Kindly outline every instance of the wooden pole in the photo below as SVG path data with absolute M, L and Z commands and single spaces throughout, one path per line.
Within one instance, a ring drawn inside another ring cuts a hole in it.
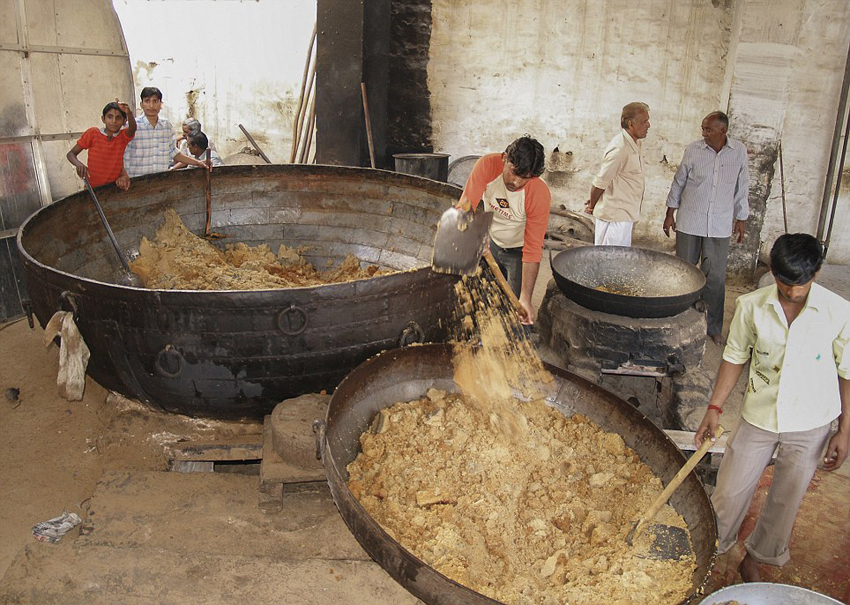
M 303 156 L 300 160 L 300 163 L 307 163 L 308 161 L 316 119 L 316 109 L 315 98 L 311 106 L 310 116 L 307 122 L 306 141 L 304 148 Z
M 367 132 L 367 136 L 370 159 L 371 168 L 376 168 L 375 157 L 372 133 L 370 116 L 368 106 L 366 88 L 365 82 L 361 82 L 361 92 Z
M 303 112 L 304 104 L 304 97 L 306 85 L 313 55 L 313 49 L 317 36 L 317 24 L 314 24 L 314 28 L 312 33 L 304 68 L 297 109 L 293 121 L 293 132 L 290 159 L 290 164 L 295 161 L 300 130 L 298 124 Z
M 206 217 L 204 235 L 205 238 L 210 238 L 211 234 L 211 170 L 207 169 L 204 169 L 205 173 L 205 187 L 206 209 Z M 211 162 L 211 154 L 209 146 L 206 151 L 206 157 L 208 162 Z
M 308 89 L 305 110 L 299 120 L 298 125 L 299 136 L 298 137 L 298 144 L 296 150 L 296 159 L 299 163 L 303 163 L 302 159 L 303 151 L 303 144 L 305 141 L 305 128 L 309 128 L 309 113 L 314 110 L 315 104 L 315 86 L 314 84 L 315 72 L 313 72 L 313 77 L 310 82 L 310 86 Z

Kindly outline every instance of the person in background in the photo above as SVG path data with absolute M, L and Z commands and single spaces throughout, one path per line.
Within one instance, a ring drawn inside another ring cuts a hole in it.
M 192 134 L 196 134 L 202 131 L 201 123 L 196 118 L 188 117 L 183 123 L 181 127 L 182 133 L 176 140 L 177 146 L 181 153 L 188 155 L 188 137 Z
M 190 135 L 202 132 L 201 123 L 194 118 L 188 118 L 183 122 L 182 129 L 182 135 L 177 140 L 179 151 L 185 155 L 191 155 L 188 146 Z M 172 165 L 171 169 L 181 169 L 188 166 L 181 162 L 177 162 Z M 208 146 L 214 153 L 216 150 L 215 145 L 212 141 L 208 139 Z
M 650 125 L 648 104 L 639 102 L 632 102 L 623 107 L 621 115 L 621 130 L 608 144 L 599 170 L 592 183 L 589 198 L 585 204 L 585 212 L 595 217 L 594 245 L 631 246 L 633 225 L 639 219 L 645 187 L 645 181 L 642 156 L 642 141 L 647 135 Z
M 187 165 L 206 167 L 205 164 L 187 155 L 180 153 L 176 146 L 174 133 L 169 122 L 159 117 L 162 106 L 162 93 L 157 87 L 144 87 L 140 95 L 143 115 L 136 118 L 137 132 L 134 141 L 127 146 L 124 157 L 124 166 L 130 178 L 168 170 L 172 161 L 181 162 Z
M 544 150 L 539 142 L 527 135 L 512 142 L 504 152 L 485 155 L 476 160 L 457 207 L 464 207 L 468 201 L 474 211 L 483 201 L 485 211 L 495 213 L 490 230 L 490 250 L 524 310 L 520 317 L 523 324 L 533 324 L 534 310 L 531 299 L 538 274 L 543 242 L 550 212 L 551 195 L 548 186 L 538 177 L 543 173 L 545 165 Z
M 770 253 L 770 268 L 776 283 L 739 297 L 710 403 L 694 437 L 697 445 L 715 433 L 723 406 L 749 361 L 748 385 L 739 423 L 727 442 L 711 499 L 717 515 L 719 555 L 732 548 L 763 472 L 777 450 L 772 483 L 755 527 L 744 543 L 747 553 L 738 567 L 744 582 L 760 581 L 759 564 L 782 566 L 790 559 L 789 546 L 793 525 L 803 498 L 824 450 L 823 467 L 827 472 L 837 470 L 847 458 L 850 435 L 850 355 L 844 354 L 850 340 L 850 302 L 815 283 L 822 262 L 823 248 L 811 234 L 784 234 L 777 239 Z M 838 417 L 838 431 L 830 436 L 831 422 Z
M 707 334 L 717 344 L 722 346 L 726 342 L 722 335 L 725 297 L 725 281 L 729 244 L 732 237 L 739 243 L 743 242 L 746 220 L 749 215 L 748 198 L 749 178 L 746 147 L 742 143 L 727 136 L 729 120 L 725 113 L 717 111 L 706 115 L 701 124 L 703 138 L 688 144 L 674 178 L 666 202 L 667 209 L 663 227 L 664 234 L 669 238 L 671 229 L 676 232 L 676 255 L 695 265 L 699 264 L 706 277 L 706 285 L 701 296 L 707 307 Z
M 188 149 L 194 158 L 202 162 L 206 163 L 208 158 L 208 151 L 210 162 L 212 167 L 221 166 L 224 164 L 217 152 L 209 147 L 208 139 L 202 131 L 194 134 L 190 134 L 188 138 Z
M 92 127 L 86 130 L 66 156 L 70 163 L 75 166 L 78 176 L 83 179 L 88 179 L 92 188 L 114 182 L 120 189 L 125 191 L 129 188 L 130 182 L 123 165 L 123 157 L 126 148 L 133 139 L 136 132 L 136 121 L 130 118 L 127 129 L 121 129 L 132 113 L 128 105 L 117 100 L 109 103 L 103 108 L 102 115 L 103 128 Z M 88 166 L 79 160 L 78 155 L 84 149 L 88 149 Z

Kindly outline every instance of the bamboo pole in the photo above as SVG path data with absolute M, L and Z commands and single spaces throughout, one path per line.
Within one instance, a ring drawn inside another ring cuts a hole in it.
M 296 162 L 303 163 L 302 158 L 307 129 L 309 126 L 310 113 L 315 104 L 316 98 L 314 80 L 311 80 L 307 93 L 304 110 L 298 124 L 299 131 L 298 138 L 298 143 L 296 149 Z
M 361 82 L 361 92 L 366 126 L 371 168 L 376 168 L 374 148 L 372 135 L 371 122 L 368 107 L 366 88 L 365 82 Z
M 313 57 L 313 50 L 317 36 L 317 24 L 314 23 L 314 28 L 312 33 L 302 77 L 302 80 L 297 110 L 293 120 L 293 132 L 290 159 L 290 164 L 295 161 L 298 142 L 300 132 L 298 124 L 302 116 L 305 103 L 304 98 L 305 90 L 311 65 L 315 69 L 312 59 Z
M 304 153 L 300 163 L 308 163 L 309 156 L 316 119 L 316 109 L 315 98 L 311 106 L 310 118 L 308 120 L 308 127 L 306 133 L 306 143 L 304 149 Z

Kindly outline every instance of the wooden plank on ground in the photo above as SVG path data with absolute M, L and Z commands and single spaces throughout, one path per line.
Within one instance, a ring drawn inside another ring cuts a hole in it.
M 168 459 L 178 461 L 227 461 L 258 460 L 262 459 L 263 447 L 263 437 L 261 433 L 254 435 L 244 435 L 233 441 L 199 442 L 181 442 L 168 445 L 165 452 Z

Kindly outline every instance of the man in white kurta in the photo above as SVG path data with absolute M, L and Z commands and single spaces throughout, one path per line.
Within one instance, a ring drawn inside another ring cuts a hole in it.
M 593 180 L 589 198 L 585 205 L 585 212 L 595 217 L 595 245 L 631 246 L 633 224 L 639 219 L 645 187 L 645 181 L 641 147 L 650 127 L 648 105 L 635 101 L 624 106 L 621 116 L 621 130 L 611 141 L 606 149 L 600 169 Z

